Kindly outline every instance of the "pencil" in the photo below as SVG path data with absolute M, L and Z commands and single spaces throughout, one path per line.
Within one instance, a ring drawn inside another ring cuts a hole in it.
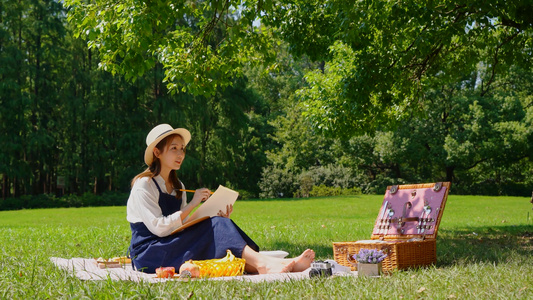
M 195 192 L 195 190 L 181 189 L 179 189 L 179 191 L 183 191 L 193 193 Z M 210 194 L 213 194 L 215 192 L 210 192 Z

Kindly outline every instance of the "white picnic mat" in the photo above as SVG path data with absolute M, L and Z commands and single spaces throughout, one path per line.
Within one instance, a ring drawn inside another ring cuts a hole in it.
M 52 257 L 51 260 L 56 266 L 70 273 L 77 278 L 84 280 L 105 280 L 109 279 L 118 281 L 122 280 L 152 282 L 162 282 L 170 280 L 182 281 L 183 279 L 176 278 L 168 279 L 155 278 L 155 274 L 149 274 L 140 272 L 133 270 L 130 264 L 117 268 L 110 268 L 102 269 L 97 266 L 94 259 L 78 258 L 67 259 L 63 258 Z M 309 269 L 302 272 L 272 274 L 250 275 L 211 278 L 206 280 L 238 280 L 254 282 L 291 281 L 309 278 Z M 354 275 L 349 273 L 345 275 Z

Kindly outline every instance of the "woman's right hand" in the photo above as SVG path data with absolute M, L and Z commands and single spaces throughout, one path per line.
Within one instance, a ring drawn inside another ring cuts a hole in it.
M 211 193 L 209 189 L 206 188 L 196 189 L 193 198 L 191 202 L 194 203 L 195 203 L 196 206 L 205 201 L 210 197 Z

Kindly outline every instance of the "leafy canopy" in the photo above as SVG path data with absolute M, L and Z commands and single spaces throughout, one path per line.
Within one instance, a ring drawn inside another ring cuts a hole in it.
M 76 24 L 77 35 L 89 39 L 88 46 L 99 50 L 101 62 L 100 67 L 113 73 L 120 73 L 133 80 L 142 76 L 157 63 L 161 63 L 165 70 L 165 81 L 171 92 L 186 92 L 196 95 L 213 95 L 217 89 L 229 86 L 234 78 L 243 75 L 243 65 L 267 60 L 274 54 L 270 49 L 270 40 L 269 34 L 253 24 L 266 1 L 230 0 L 201 1 L 187 0 L 173 1 L 169 0 L 157 1 L 120 0 L 116 1 L 104 0 L 66 0 L 65 4 L 70 7 L 69 20 Z
M 424 1 L 280 0 L 280 4 L 273 6 L 273 11 L 262 19 L 265 23 L 277 28 L 282 37 L 290 43 L 293 53 L 306 54 L 325 61 L 325 68 L 308 74 L 309 86 L 300 92 L 307 107 L 308 116 L 316 128 L 342 135 L 351 135 L 354 129 L 369 131 L 398 120 L 424 105 L 423 93 L 436 83 L 447 84 L 461 81 L 463 76 L 476 72 L 479 64 L 486 66 L 486 72 L 479 75 L 479 95 L 483 96 L 489 91 L 497 75 L 505 72 L 512 65 L 531 66 L 531 50 L 533 31 L 533 4 L 527 0 L 509 2 L 500 0 L 478 1 L 473 0 L 453 1 Z
M 77 33 L 89 38 L 89 47 L 99 48 L 101 59 L 101 67 L 114 73 L 119 72 L 131 79 L 139 77 L 158 62 L 163 65 L 169 90 L 187 92 L 197 95 L 213 95 L 217 88 L 224 88 L 230 85 L 234 77 L 243 76 L 243 66 L 270 61 L 275 55 L 273 41 L 279 36 L 289 43 L 291 53 L 298 56 L 307 55 L 312 59 L 324 62 L 325 67 L 306 76 L 308 87 L 302 89 L 299 94 L 305 106 L 307 116 L 315 128 L 337 135 L 351 135 L 358 131 L 371 131 L 385 124 L 395 123 L 424 105 L 423 94 L 436 81 L 443 84 L 459 82 L 463 76 L 476 72 L 480 63 L 487 70 L 479 76 L 479 95 L 483 96 L 489 91 L 497 75 L 504 73 L 512 65 L 531 66 L 531 50 L 533 31 L 533 6 L 530 0 L 507 1 L 501 0 L 424 1 L 318 0 L 183 0 L 179 1 L 97 0 L 65 0 L 70 7 L 69 19 L 77 24 Z M 256 20 L 261 20 L 261 26 L 253 25 Z M 223 34 L 214 34 L 218 29 Z

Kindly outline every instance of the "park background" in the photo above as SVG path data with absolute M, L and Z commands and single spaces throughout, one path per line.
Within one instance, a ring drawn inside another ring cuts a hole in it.
M 190 299 L 230 298 L 235 299 L 531 299 L 533 236 L 531 210 L 532 71 L 531 66 L 533 11 L 532 1 L 363 1 L 341 0 L 152 1 L 124 0 L 0 0 L 0 192 L 0 272 L 0 299 Z M 132 235 L 124 212 L 131 179 L 145 168 L 142 160 L 147 132 L 159 122 L 188 128 L 193 136 L 179 176 L 188 188 L 229 186 L 251 201 L 237 201 L 232 217 L 265 251 L 282 249 L 294 255 L 309 247 L 316 250 L 318 260 L 333 258 L 332 242 L 369 239 L 388 184 L 452 181 L 452 185 L 437 238 L 437 263 L 426 268 L 403 270 L 381 278 L 345 277 L 266 283 L 205 281 L 150 283 L 111 280 L 83 281 L 53 265 L 50 257 L 111 257 L 125 255 Z
M 142 160 L 147 132 L 156 124 L 165 123 L 189 129 L 193 138 L 187 149 L 187 158 L 178 175 L 188 188 L 227 186 L 239 191 L 243 199 L 384 193 L 388 184 L 452 181 L 451 194 L 529 196 L 533 190 L 532 167 L 533 111 L 531 54 L 532 48 L 532 7 L 528 2 L 474 1 L 432 3 L 421 1 L 398 2 L 350 1 L 146 1 L 108 1 L 0 0 L 0 209 L 125 204 L 131 179 L 145 168 Z

